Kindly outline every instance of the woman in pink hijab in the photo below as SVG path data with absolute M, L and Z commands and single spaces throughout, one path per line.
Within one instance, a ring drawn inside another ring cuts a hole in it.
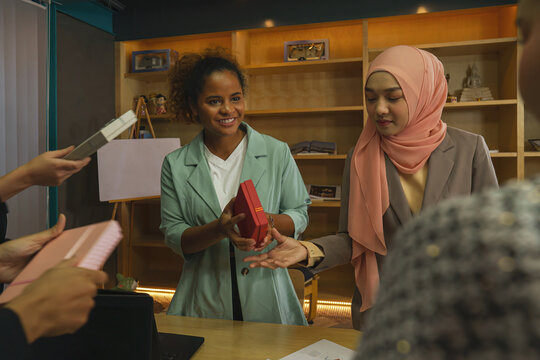
M 447 126 L 441 119 L 447 95 L 447 84 L 442 63 L 431 53 L 409 46 L 397 46 L 385 50 L 370 65 L 365 86 L 365 107 L 368 113 L 368 120 L 355 147 L 348 154 L 343 177 L 341 210 L 338 233 L 309 241 L 298 241 L 281 235 L 274 229 L 274 236 L 280 245 L 268 253 L 246 258 L 251 267 L 261 266 L 270 268 L 285 267 L 303 261 L 312 271 L 317 272 L 339 265 L 351 262 L 355 270 L 356 286 L 352 304 L 353 325 L 357 330 L 362 324 L 362 313 L 373 305 L 379 282 L 379 269 L 391 244 L 393 234 L 416 214 L 446 198 L 474 193 L 498 184 L 487 146 L 481 136 Z

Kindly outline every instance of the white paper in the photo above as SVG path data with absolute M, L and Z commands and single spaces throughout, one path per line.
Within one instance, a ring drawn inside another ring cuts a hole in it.
M 158 139 L 143 139 L 113 140 L 98 150 L 98 176 L 100 201 L 118 200 L 160 195 L 160 187 L 161 167 L 165 156 L 180 147 L 180 138 L 160 138 Z
M 279 360 L 353 360 L 356 351 L 354 351 L 330 341 L 325 339 L 319 341 L 304 348 L 285 357 Z

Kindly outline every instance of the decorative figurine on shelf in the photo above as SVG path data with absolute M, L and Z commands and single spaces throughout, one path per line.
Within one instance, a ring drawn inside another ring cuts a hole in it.
M 473 67 L 469 66 L 469 74 L 465 81 L 465 87 L 462 92 L 460 102 L 474 101 L 478 101 L 493 100 L 493 97 L 489 88 L 487 87 L 482 87 L 482 80 L 477 67 L 475 63 L 471 66 Z
M 139 138 L 141 139 L 152 138 L 152 134 L 148 131 L 144 125 L 141 125 L 139 129 Z
M 158 94 L 154 93 L 150 93 L 148 96 L 148 101 L 147 108 L 150 115 L 156 114 L 157 108 L 157 98 Z
M 466 88 L 478 88 L 482 86 L 482 80 L 479 74 L 476 64 L 472 64 L 474 65 L 470 68 L 470 74 L 467 78 L 466 83 L 467 81 Z
M 129 277 L 126 277 L 119 273 L 117 273 L 116 277 L 118 282 L 117 285 L 111 290 L 131 291 L 135 291 L 138 285 L 138 281 L 133 278 Z
M 449 89 L 450 87 L 450 82 L 449 84 L 450 79 L 450 75 L 449 73 L 445 75 L 445 79 L 446 77 L 448 91 L 447 92 L 447 98 L 446 102 L 452 103 L 456 103 L 457 101 L 457 97 L 455 96 L 450 95 Z
M 138 98 L 143 98 L 143 106 L 141 106 L 141 108 L 138 115 L 137 113 L 137 116 L 146 116 L 147 107 L 148 101 L 147 97 L 144 95 L 142 95 Z
M 166 105 L 166 101 L 167 101 L 165 96 L 161 94 L 157 94 L 159 95 L 156 95 L 156 114 L 166 114 L 167 112 Z

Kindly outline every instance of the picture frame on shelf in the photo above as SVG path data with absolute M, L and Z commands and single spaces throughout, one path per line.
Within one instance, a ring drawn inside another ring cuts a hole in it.
M 162 49 L 158 50 L 132 51 L 132 72 L 135 73 L 144 72 L 167 71 L 170 69 L 171 65 L 175 63 L 178 58 L 178 52 L 171 49 Z
M 287 62 L 316 60 L 329 60 L 329 43 L 328 39 L 319 39 L 317 40 L 310 40 L 288 41 L 284 42 L 284 61 Z

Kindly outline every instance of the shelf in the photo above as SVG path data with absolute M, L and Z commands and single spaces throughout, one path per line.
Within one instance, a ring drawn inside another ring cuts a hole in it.
M 178 284 L 179 278 L 180 276 L 177 277 L 173 275 L 172 277 L 169 272 L 163 271 L 152 271 L 144 274 L 144 277 L 139 277 L 138 279 L 139 283 L 138 287 L 156 288 L 167 289 L 175 289 Z
M 167 246 L 163 241 L 159 242 L 153 241 L 136 241 L 138 242 L 133 242 L 132 245 L 134 247 L 144 247 L 163 248 L 167 248 Z
M 490 152 L 490 156 L 493 158 L 516 158 L 517 156 L 517 152 Z
M 309 207 L 331 208 L 339 208 L 341 203 L 340 202 L 339 200 L 329 201 L 316 200 L 312 200 L 312 204 Z
M 362 69 L 362 58 L 352 58 L 350 59 L 341 59 L 317 61 L 294 62 L 274 63 L 259 65 L 249 65 L 242 68 L 247 75 L 264 75 L 285 74 L 292 73 L 311 72 L 334 71 L 339 70 Z M 166 81 L 168 73 L 167 71 L 155 71 L 157 72 L 124 73 L 124 78 L 128 78 L 148 82 Z
M 168 71 L 158 71 L 154 72 L 150 72 L 132 73 L 124 73 L 124 78 L 129 79 L 133 79 L 146 82 L 159 82 L 166 81 L 167 79 Z
M 171 120 L 173 119 L 173 115 L 169 113 L 170 114 L 153 115 L 149 115 L 151 120 Z M 144 118 L 145 120 L 145 117 Z
M 292 157 L 296 160 L 345 160 L 347 156 L 347 155 L 343 154 L 341 155 L 295 155 Z
M 135 201 L 139 203 L 146 203 L 155 204 L 159 203 L 160 195 L 154 195 L 156 196 L 151 196 L 135 198 L 122 199 L 118 200 L 109 200 L 109 203 L 115 203 L 124 202 Z
M 282 63 L 272 63 L 260 65 L 248 65 L 242 68 L 247 75 L 266 75 L 283 74 L 307 72 L 318 72 L 342 70 L 346 70 L 353 69 L 362 70 L 362 58 L 351 58 L 349 59 L 336 59 L 317 61 L 284 62 Z
M 540 157 L 540 151 L 528 151 L 524 153 L 524 156 L 527 157 Z
M 507 37 L 505 38 L 501 38 L 478 40 L 453 42 L 428 44 L 414 44 L 413 46 L 430 52 L 439 57 L 481 54 L 495 53 L 505 48 L 517 45 L 517 37 Z M 368 50 L 370 55 L 370 59 L 375 58 L 373 57 L 388 48 L 374 48 Z
M 472 108 L 493 107 L 497 106 L 516 105 L 517 103 L 517 99 L 506 99 L 502 100 L 498 100 L 478 101 L 464 102 L 450 103 L 446 103 L 444 107 L 446 109 Z
M 298 114 L 326 113 L 335 113 L 354 112 L 358 112 L 363 111 L 363 106 L 339 106 L 337 107 L 306 108 L 277 109 L 275 110 L 271 109 L 263 110 L 249 110 L 245 112 L 245 115 L 254 117 L 259 116 L 284 116 Z

